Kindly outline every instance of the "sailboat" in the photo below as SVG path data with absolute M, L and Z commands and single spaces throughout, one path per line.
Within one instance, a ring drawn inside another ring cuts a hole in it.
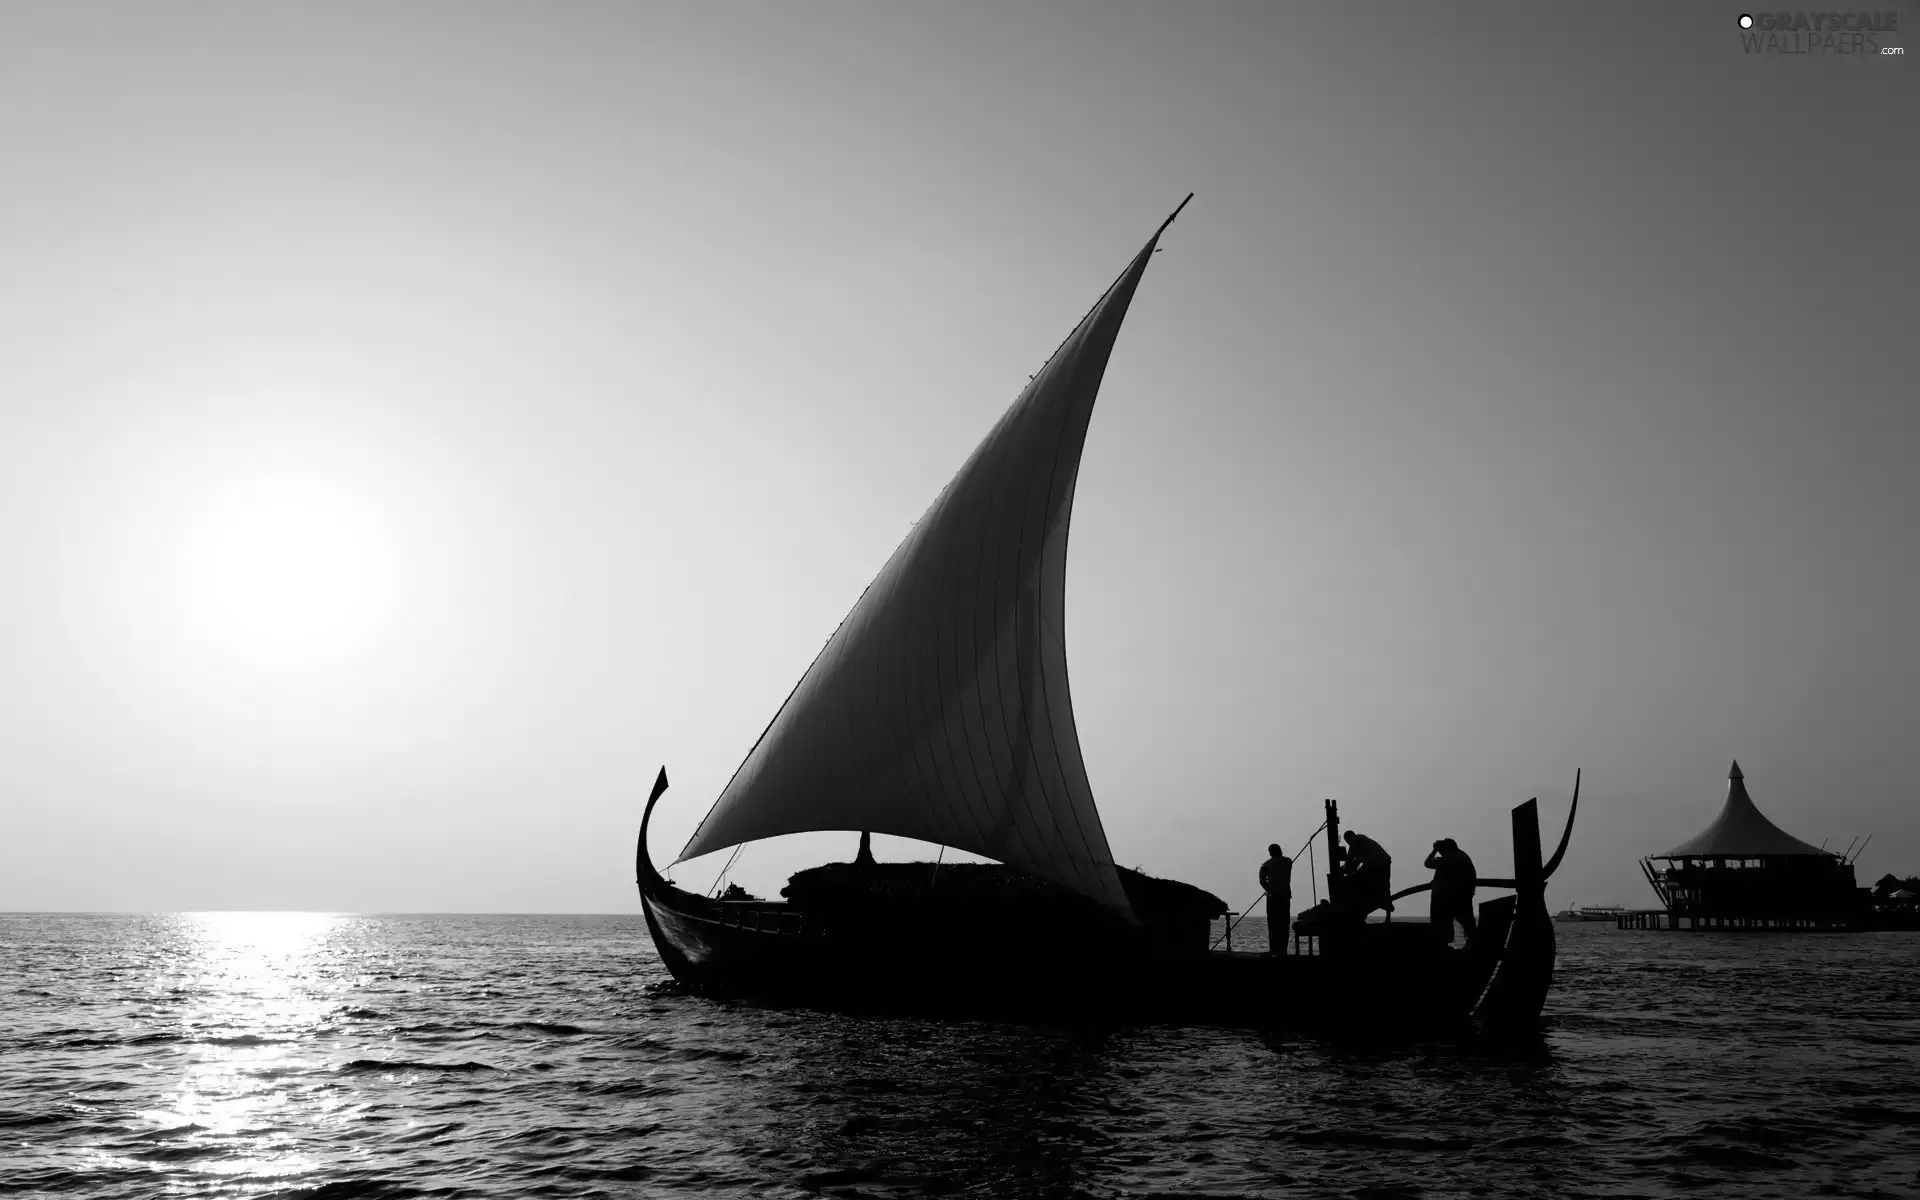
M 816 1004 L 1120 1013 L 1240 1022 L 1338 1016 L 1400 1025 L 1479 1018 L 1498 1027 L 1530 1027 L 1541 1012 L 1553 972 L 1554 938 L 1543 886 L 1564 853 L 1573 815 L 1552 862 L 1542 865 L 1536 801 L 1513 809 L 1515 877 L 1479 882 L 1514 892 L 1480 906 L 1480 929 L 1464 951 L 1446 947 L 1422 923 L 1301 922 L 1292 954 L 1219 951 L 1211 931 L 1227 905 L 1198 888 L 1120 868 L 1114 861 L 1084 765 L 1071 702 L 1063 631 L 1068 527 L 1083 442 L 1111 349 L 1159 241 L 1191 196 L 1168 217 L 1029 382 L 886 562 L 773 717 L 680 853 L 677 862 L 778 835 L 818 831 L 862 831 L 861 859 L 795 874 L 782 901 L 709 897 L 676 887 L 653 865 L 646 830 L 668 780 L 662 767 L 641 819 L 635 874 L 649 931 L 665 965 L 679 982 L 707 993 L 778 996 Z M 976 853 L 992 864 L 872 863 L 864 834 L 876 831 Z M 1338 807 L 1327 800 L 1328 864 L 1340 859 Z M 1336 905 L 1345 881 L 1330 867 L 1326 891 Z

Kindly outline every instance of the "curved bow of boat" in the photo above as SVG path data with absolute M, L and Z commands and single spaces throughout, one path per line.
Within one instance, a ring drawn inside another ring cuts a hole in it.
M 1576 816 L 1580 790 L 1581 770 L 1576 767 L 1576 778 L 1569 810 L 1562 836 L 1555 851 L 1543 869 L 1543 880 L 1550 879 L 1561 863 L 1568 847 Z
M 1511 1035 L 1530 1035 L 1536 1031 L 1551 983 L 1556 955 L 1555 932 L 1543 898 L 1549 867 L 1542 863 L 1536 798 L 1512 810 L 1515 894 L 1482 907 L 1482 937 L 1491 933 L 1499 949 L 1494 971 L 1474 1011 L 1488 1031 Z M 1562 850 L 1571 831 L 1571 814 L 1562 846 Z
M 657 802 L 669 785 L 665 770 L 662 766 L 645 806 L 638 836 L 635 861 L 636 881 L 643 895 L 656 894 L 668 885 L 652 863 L 648 846 L 648 831 L 651 815 Z
M 662 876 L 652 862 L 648 846 L 650 819 L 656 804 L 668 786 L 666 772 L 662 766 L 644 809 L 637 841 L 635 860 L 636 881 L 641 895 L 643 914 L 660 959 L 675 978 L 690 983 L 698 983 L 701 974 L 688 951 L 680 917 L 681 911 L 700 905 L 703 901 L 677 888 Z

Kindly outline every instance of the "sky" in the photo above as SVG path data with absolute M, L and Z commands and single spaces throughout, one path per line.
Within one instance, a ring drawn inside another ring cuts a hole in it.
M 973 446 L 1167 213 L 1194 191 L 1138 292 L 1093 417 L 1076 493 L 1066 611 L 1074 703 L 1089 773 L 1116 860 L 1248 901 L 1268 841 L 1298 847 L 1334 796 L 1346 823 L 1385 842 L 1407 884 L 1433 838 L 1455 836 L 1489 875 L 1509 867 L 1508 808 L 1537 795 L 1551 841 L 1581 767 L 1581 817 L 1548 903 L 1654 903 L 1636 864 L 1709 823 L 1735 757 L 1762 812 L 1813 844 L 1871 836 L 1859 874 L 1920 873 L 1920 811 L 1909 760 L 1920 728 L 1915 213 L 1920 211 L 1920 8 L 1897 3 L 1904 55 L 1750 55 L 1731 6 L 652 4 L 12 4 L 0 16 L 0 813 L 0 910 L 638 911 L 628 855 L 655 770 L 670 771 L 651 846 L 669 862 L 840 618 Z M 816 834 L 749 845 L 730 877 L 768 895 L 796 868 L 852 855 L 851 834 Z M 682 863 L 677 880 L 704 890 L 727 855 Z M 932 856 L 934 848 L 879 838 L 881 858 Z

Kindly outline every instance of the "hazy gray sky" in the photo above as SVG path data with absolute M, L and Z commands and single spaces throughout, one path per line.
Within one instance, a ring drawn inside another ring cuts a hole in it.
M 1576 765 L 1588 770 L 1582 823 L 1549 901 L 1651 903 L 1634 860 L 1693 834 L 1716 813 L 1733 756 L 1763 812 L 1809 842 L 1874 834 L 1861 874 L 1920 871 L 1920 817 L 1909 763 L 1917 729 L 1915 369 L 1920 11 L 1898 4 L 1906 57 L 1748 56 L 1730 6 L 847 5 L 9 3 L 0 15 L 0 909 L 634 910 L 631 837 L 656 767 L 673 775 L 653 846 L 668 861 L 868 579 L 1015 394 L 1181 195 L 1198 193 L 1145 278 L 1111 364 L 1079 476 L 1067 605 L 1074 694 L 1089 770 L 1116 857 L 1245 901 L 1265 842 L 1299 843 L 1328 795 L 1394 852 L 1409 883 L 1430 840 L 1452 834 L 1490 871 L 1505 868 L 1507 807 L 1537 793 L 1556 832 Z M 843 834 L 749 846 L 734 873 L 755 891 L 853 845 Z M 720 863 L 702 859 L 677 876 L 704 887 Z

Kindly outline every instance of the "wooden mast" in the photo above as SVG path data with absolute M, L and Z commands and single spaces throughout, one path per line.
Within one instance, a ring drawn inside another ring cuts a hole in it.
M 1326 834 L 1329 847 L 1329 864 L 1327 877 L 1328 897 L 1329 905 L 1339 902 L 1339 875 L 1338 866 L 1341 855 L 1341 849 L 1339 841 L 1339 826 L 1336 801 L 1328 797 L 1325 801 L 1326 827 Z

